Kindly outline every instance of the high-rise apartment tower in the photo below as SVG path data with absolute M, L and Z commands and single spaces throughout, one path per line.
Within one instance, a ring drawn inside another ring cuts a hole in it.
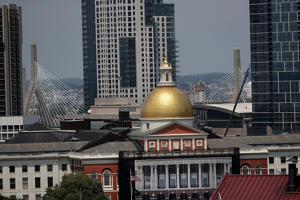
M 142 103 L 144 99 L 156 86 L 159 80 L 159 68 L 163 61 L 164 55 L 167 55 L 168 59 L 174 70 L 176 72 L 176 57 L 174 4 L 167 4 L 160 0 L 95 0 L 93 3 L 82 0 L 82 7 L 86 9 L 90 8 L 92 12 L 83 16 L 83 20 L 86 24 L 86 32 L 83 32 L 83 48 L 92 45 L 91 52 L 95 47 L 95 59 L 92 51 L 90 58 L 88 54 L 89 49 L 84 50 L 85 57 L 91 64 L 84 67 L 85 73 L 84 80 L 86 86 L 88 83 L 88 79 L 96 75 L 96 93 L 98 98 L 133 97 L 136 103 Z M 85 95 L 90 92 L 86 90 L 94 90 L 94 87 L 85 86 Z M 174 73 L 173 79 L 176 80 L 176 73 Z M 95 35 L 92 34 L 94 27 Z M 92 64 L 95 60 L 95 65 Z
M 300 0 L 249 0 L 250 16 L 250 27 L 252 86 L 253 116 L 253 124 L 256 126 L 263 126 L 270 125 L 274 130 L 285 131 L 290 131 L 299 130 L 300 126 L 300 65 L 299 61 L 300 35 Z
M 7 5 L 0 5 L 0 116 L 22 115 L 23 111 L 22 109 L 23 105 L 23 87 L 22 64 L 22 15 L 21 8 L 14 4 Z

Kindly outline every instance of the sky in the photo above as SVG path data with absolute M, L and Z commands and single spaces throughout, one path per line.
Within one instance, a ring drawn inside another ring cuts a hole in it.
M 241 55 L 242 69 L 245 71 L 250 62 L 249 25 L 249 13 L 247 0 L 165 0 L 166 2 L 175 3 L 176 38 L 179 42 L 179 75 L 196 74 L 212 72 L 231 72 L 233 69 L 233 50 L 235 46 L 239 47 L 241 51 Z M 22 6 L 23 22 L 23 66 L 26 68 L 27 78 L 29 78 L 30 70 L 30 45 L 33 41 L 37 44 L 38 54 L 38 63 L 43 66 L 51 73 L 60 78 L 68 78 L 75 77 L 82 78 L 83 71 L 82 66 L 82 42 L 81 19 L 81 0 L 0 0 L 0 4 L 15 3 Z

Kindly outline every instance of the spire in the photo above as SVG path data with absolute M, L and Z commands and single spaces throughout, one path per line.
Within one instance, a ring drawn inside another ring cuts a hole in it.
M 172 80 L 172 68 L 169 64 L 167 60 L 167 55 L 165 54 L 163 63 L 160 67 L 160 82 L 158 83 L 158 87 L 169 86 L 175 86 L 175 84 Z

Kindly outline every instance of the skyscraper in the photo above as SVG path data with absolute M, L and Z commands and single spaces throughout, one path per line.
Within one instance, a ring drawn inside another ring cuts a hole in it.
M 96 46 L 95 17 L 95 0 L 82 0 L 82 29 L 83 51 L 83 69 L 84 91 L 84 101 L 86 110 L 88 110 L 90 106 L 94 104 L 94 100 L 97 96 L 97 81 L 96 50 Z
M 7 5 L 0 5 L 0 116 L 22 115 L 23 111 L 22 109 L 23 103 L 23 84 L 22 67 L 22 15 L 21 8 L 14 4 Z
M 292 0 L 250 0 L 250 27 L 252 86 L 253 114 L 253 124 L 257 126 L 262 126 L 269 125 L 273 127 L 273 130 L 284 130 L 288 131 L 295 130 L 300 128 L 300 67 L 299 60 L 300 36 L 299 32 L 300 28 L 300 20 L 299 16 L 300 6 L 300 1 Z
M 95 28 L 95 55 L 96 69 L 93 73 L 91 68 L 90 74 L 97 75 L 96 88 L 97 98 L 132 97 L 136 103 L 142 103 L 144 99 L 156 86 L 159 80 L 159 66 L 162 64 L 164 55 L 166 54 L 170 63 L 176 73 L 176 56 L 174 4 L 167 4 L 160 0 L 95 0 L 95 15 L 94 19 L 90 18 L 86 21 L 94 20 Z M 93 37 L 84 39 L 84 45 L 92 41 Z M 172 79 L 176 80 L 176 74 L 175 72 Z M 90 78 L 85 76 L 85 79 Z M 94 88 L 87 88 L 89 90 Z

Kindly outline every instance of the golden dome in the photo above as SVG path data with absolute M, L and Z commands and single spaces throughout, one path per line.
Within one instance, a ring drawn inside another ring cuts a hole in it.
M 193 109 L 191 104 L 183 92 L 175 87 L 158 87 L 152 91 L 146 99 L 142 107 L 141 112 L 141 118 L 188 118 L 193 117 Z

